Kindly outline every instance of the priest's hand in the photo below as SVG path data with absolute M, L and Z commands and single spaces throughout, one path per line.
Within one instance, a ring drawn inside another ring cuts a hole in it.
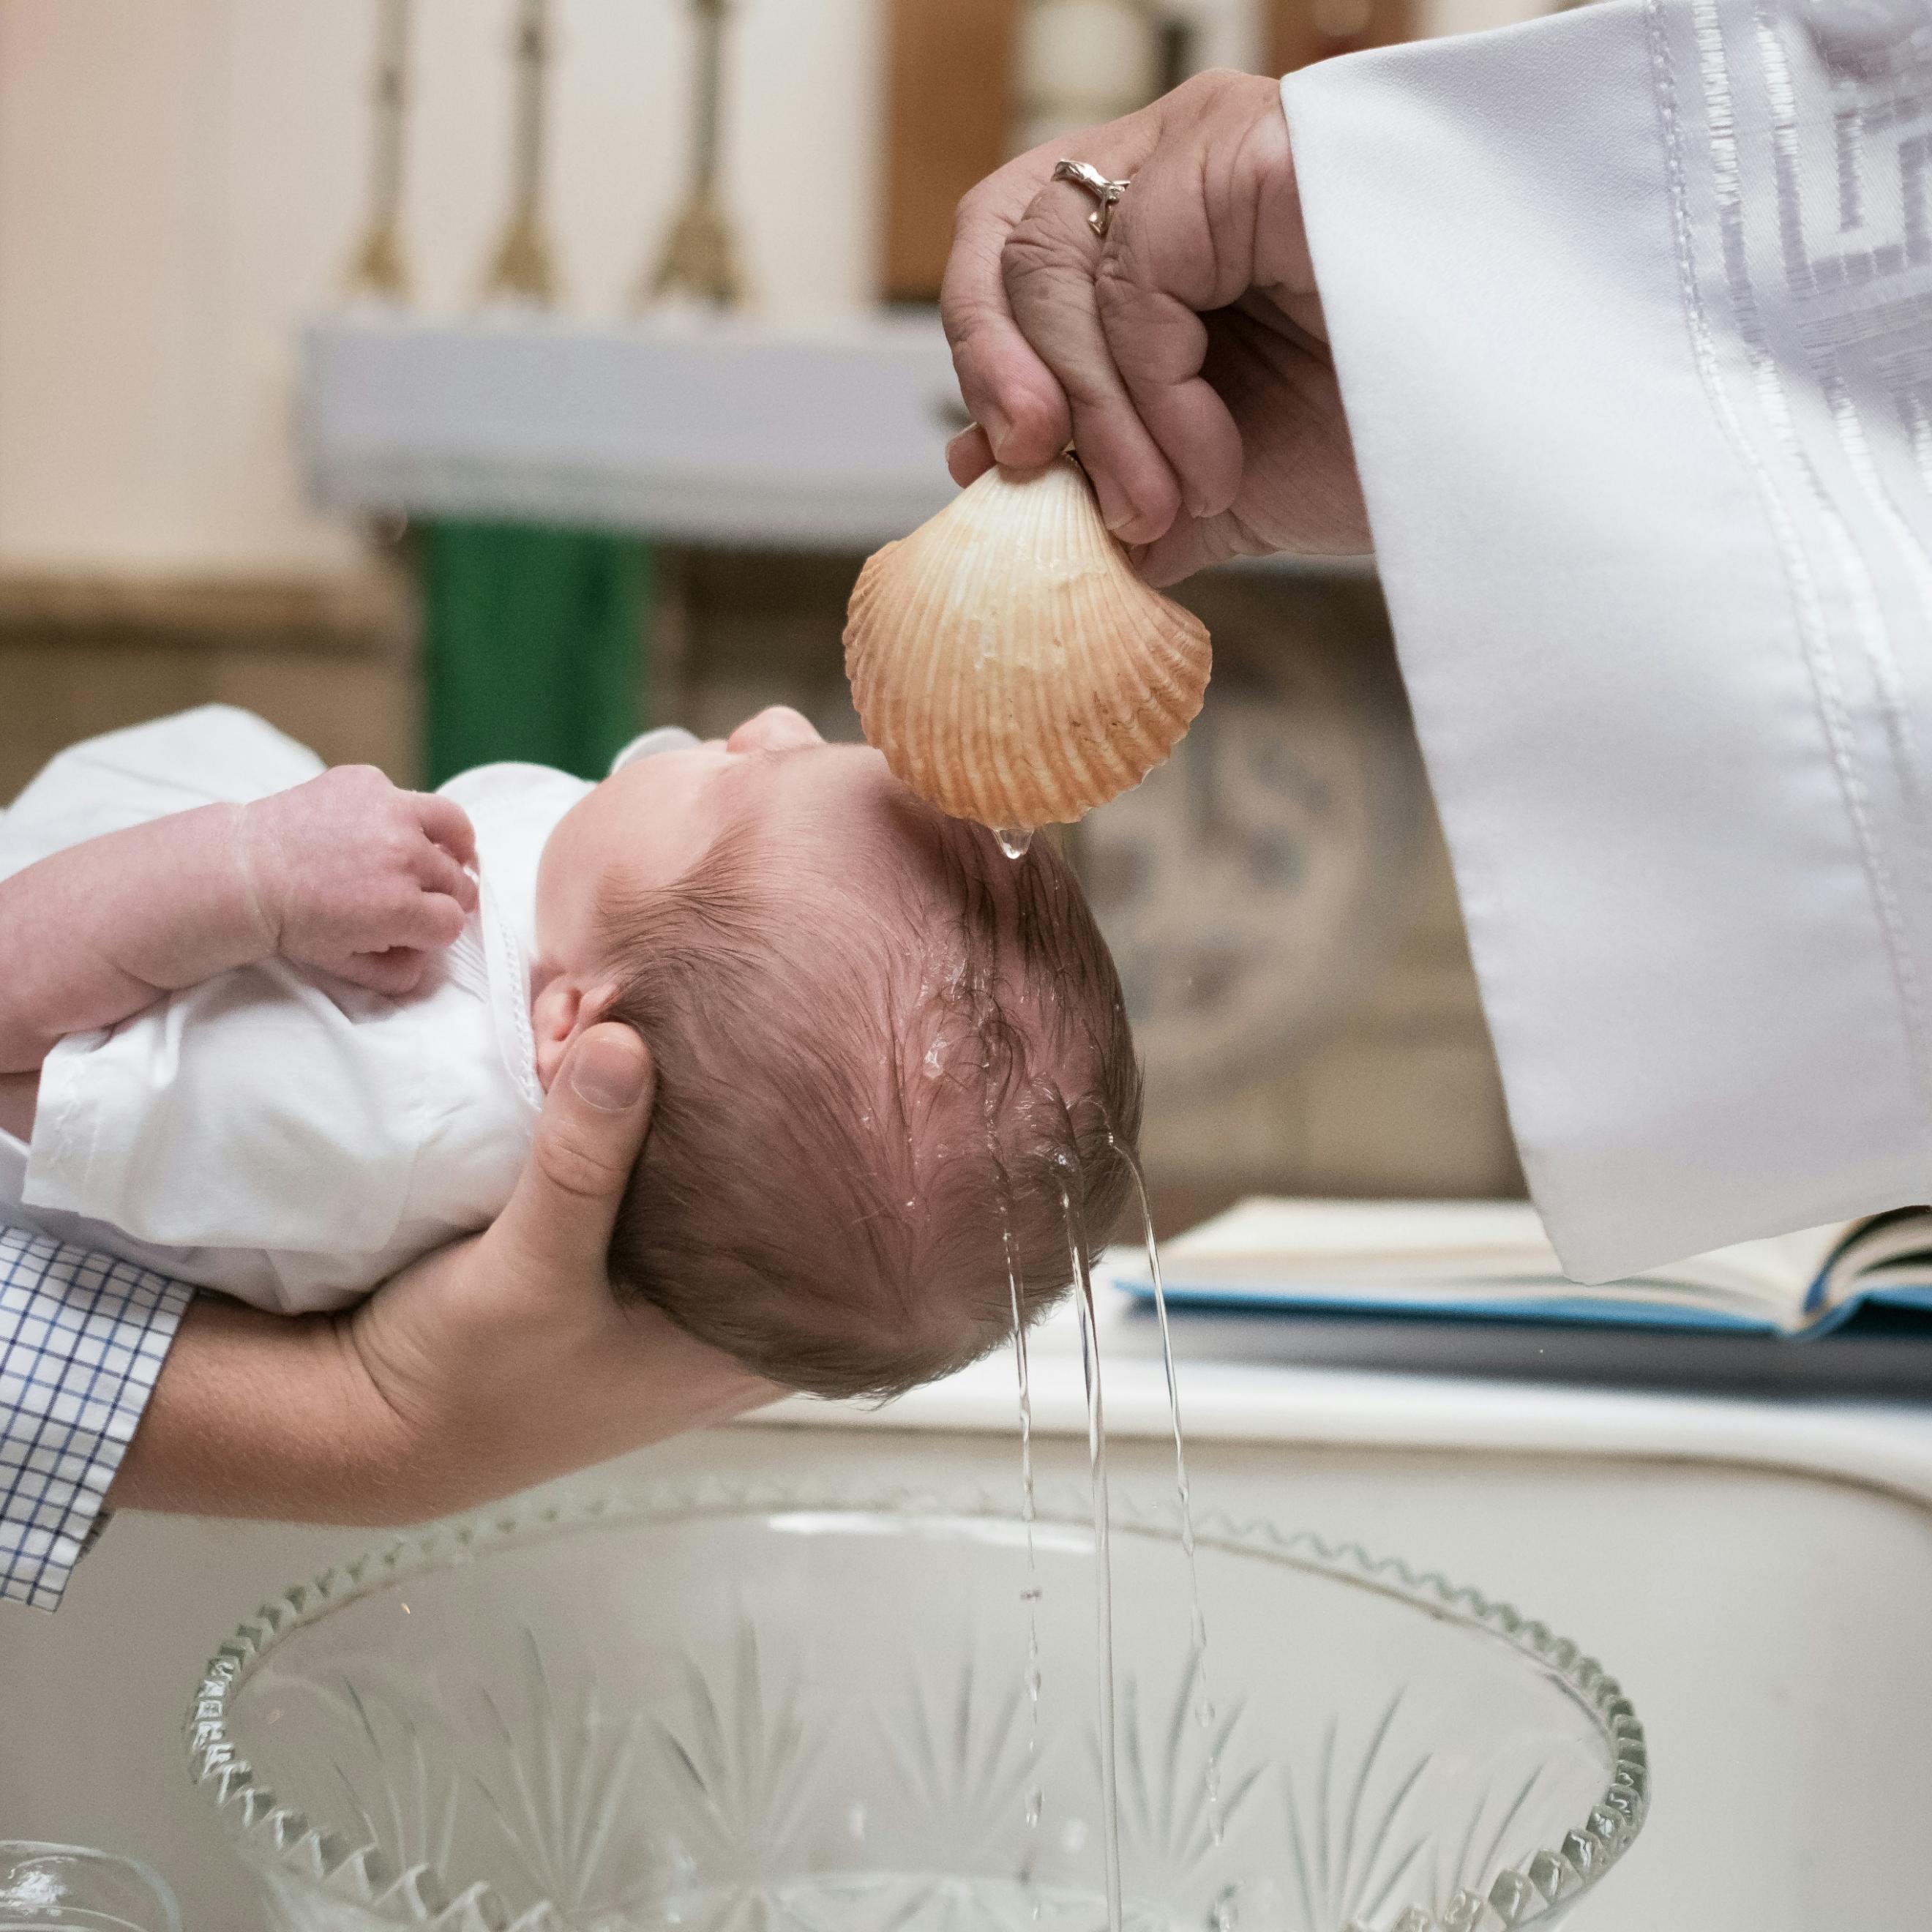
M 1304 230 L 1292 154 L 1276 82 L 1252 76 L 1218 72 L 1199 76 L 1136 115 L 1050 142 L 1006 165 L 961 202 L 940 307 L 963 395 L 976 422 L 947 452 L 953 478 L 963 485 L 991 466 L 1035 467 L 1071 443 L 1093 481 L 1106 520 L 1154 583 L 1172 582 L 1212 562 L 1284 550 L 1334 556 L 1369 548 L 1366 521 Z M 1130 182 L 1102 238 L 1089 224 L 1096 200 L 1076 184 L 1051 178 L 1059 158 L 1086 161 L 1108 178 Z
M 202 1296 L 190 1307 L 107 1498 L 113 1506 L 362 1525 L 415 1522 L 475 1504 L 772 1400 L 781 1392 L 686 1334 L 649 1304 L 618 1301 L 607 1280 L 605 1254 L 618 1205 L 649 1124 L 652 1083 L 647 1050 L 628 1028 L 608 1024 L 589 1029 L 572 1046 L 548 1094 L 530 1160 L 512 1199 L 488 1231 L 418 1260 L 345 1315 L 290 1318 Z

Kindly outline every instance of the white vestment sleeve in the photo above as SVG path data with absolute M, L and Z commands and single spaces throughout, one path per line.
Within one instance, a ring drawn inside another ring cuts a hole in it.
M 1838 67 L 1802 17 L 1769 0 L 1614 0 L 1530 26 L 1334 61 L 1290 77 L 1282 88 L 1318 275 L 1404 670 L 1448 835 L 1516 1133 L 1536 1199 L 1570 1270 L 1598 1280 L 1718 1245 L 1927 1199 L 1931 1193 L 1932 550 L 1931 55 L 1912 45 Z

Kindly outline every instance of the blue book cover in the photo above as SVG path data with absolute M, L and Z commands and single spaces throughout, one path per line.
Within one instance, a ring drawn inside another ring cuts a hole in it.
M 1172 1304 L 1324 1312 L 1368 1312 L 1461 1320 L 1574 1323 L 1814 1336 L 1829 1332 L 1868 1301 L 1932 1315 L 1932 1211 L 1910 1208 L 1868 1220 L 1742 1244 L 1604 1286 L 1586 1286 L 1565 1279 L 1532 1206 L 1520 1202 L 1358 1202 L 1252 1198 L 1162 1246 L 1162 1283 Z M 1144 1257 L 1122 1249 L 1110 1258 L 1109 1274 L 1129 1294 L 1150 1297 L 1153 1286 Z

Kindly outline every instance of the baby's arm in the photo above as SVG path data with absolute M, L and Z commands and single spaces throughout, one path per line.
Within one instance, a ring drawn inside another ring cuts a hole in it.
M 0 1125 L 23 1133 L 42 1060 L 62 1036 L 116 1024 L 166 994 L 277 954 L 388 994 L 407 994 L 420 982 L 430 952 L 452 942 L 476 902 L 473 832 L 462 809 L 442 797 L 401 791 L 372 767 L 346 766 L 248 805 L 213 804 L 131 827 L 57 852 L 0 882 Z

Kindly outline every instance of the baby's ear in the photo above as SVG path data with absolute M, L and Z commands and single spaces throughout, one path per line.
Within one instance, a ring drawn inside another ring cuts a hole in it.
M 578 1034 L 607 1018 L 620 990 L 614 982 L 602 981 L 587 986 L 573 976 L 560 973 L 548 982 L 532 1000 L 531 1014 L 536 1070 L 541 1087 L 547 1092 L 570 1044 Z
M 615 980 L 602 980 L 590 985 L 581 994 L 575 1030 L 581 1031 L 608 1019 L 622 989 Z

